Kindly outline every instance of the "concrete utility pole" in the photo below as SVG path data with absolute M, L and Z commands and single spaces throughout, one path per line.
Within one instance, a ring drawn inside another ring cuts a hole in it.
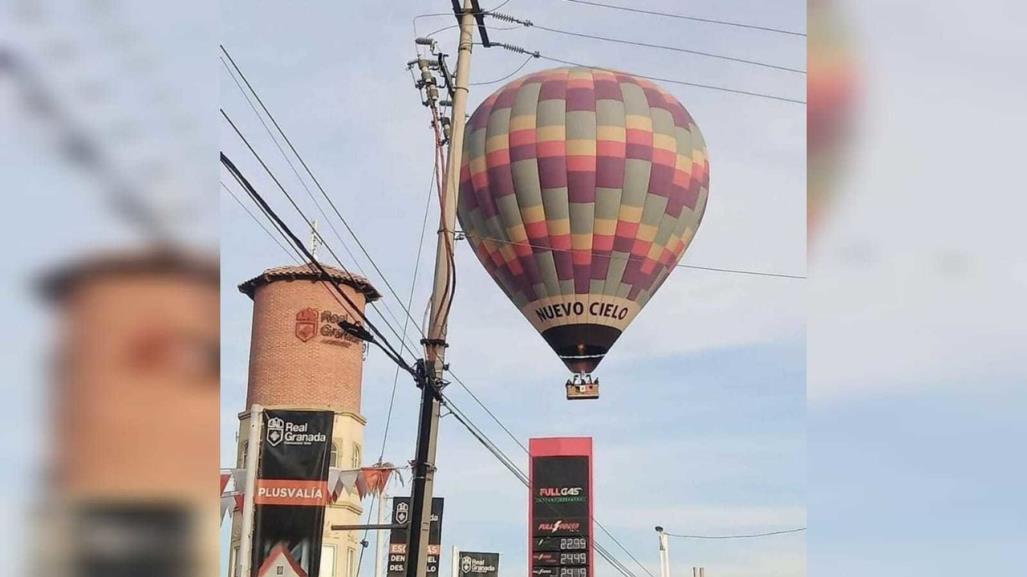
M 454 9 L 460 20 L 460 35 L 454 91 L 452 100 L 451 135 L 446 169 L 439 231 L 438 236 L 433 290 L 427 336 L 424 340 L 425 361 L 417 367 L 419 384 L 422 390 L 422 397 L 411 493 L 411 508 L 407 549 L 406 577 L 426 577 L 427 557 L 437 439 L 441 404 L 440 391 L 444 373 L 448 312 L 452 302 L 451 270 L 454 247 L 459 175 L 464 135 L 474 28 L 476 23 L 484 29 L 477 0 L 463 0 L 463 8 L 454 0 Z M 483 37 L 483 44 L 488 45 L 487 37 Z

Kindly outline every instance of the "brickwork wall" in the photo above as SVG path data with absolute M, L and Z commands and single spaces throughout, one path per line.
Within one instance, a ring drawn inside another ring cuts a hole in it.
M 351 321 L 355 315 L 335 299 L 322 283 L 304 279 L 294 280 L 280 279 L 258 287 L 255 292 L 250 358 L 247 407 L 257 403 L 266 406 L 300 406 L 360 414 L 363 355 L 363 343 L 337 334 L 327 336 L 322 332 L 336 330 L 335 321 L 322 317 L 325 312 L 341 316 L 348 313 Z M 352 301 L 362 310 L 365 304 L 365 295 L 348 287 L 343 287 Z M 296 316 L 308 309 L 316 310 L 316 319 L 310 327 L 311 320 Z

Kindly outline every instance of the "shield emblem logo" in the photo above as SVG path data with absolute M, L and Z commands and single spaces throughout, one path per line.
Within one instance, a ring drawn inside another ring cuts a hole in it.
M 268 444 L 272 447 L 278 446 L 284 438 L 284 432 L 285 426 L 284 422 L 281 418 L 275 417 L 268 420 L 267 427 L 267 432 L 266 436 Z
M 299 311 L 296 315 L 295 334 L 301 341 L 306 342 L 313 338 L 317 333 L 317 321 L 319 314 L 317 310 L 309 307 Z
M 408 520 L 409 517 L 408 506 L 406 503 L 399 503 L 397 507 L 396 514 L 396 522 L 399 524 L 405 524 Z

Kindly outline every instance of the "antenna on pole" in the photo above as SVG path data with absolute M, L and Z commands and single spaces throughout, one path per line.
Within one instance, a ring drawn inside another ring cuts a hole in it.
M 311 248 L 310 252 L 314 260 L 317 260 L 317 249 L 322 243 L 320 235 L 318 231 L 318 222 L 315 218 L 311 224 L 311 240 L 310 244 Z

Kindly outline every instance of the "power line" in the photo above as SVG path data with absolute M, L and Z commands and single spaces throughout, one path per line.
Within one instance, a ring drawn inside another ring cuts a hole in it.
M 443 402 L 457 420 L 526 487 L 530 486 L 527 475 L 479 428 L 472 422 L 462 410 L 455 406 L 451 399 L 442 394 Z M 597 552 L 619 572 L 625 577 L 635 577 L 634 573 L 629 569 L 604 547 L 597 542 L 593 542 L 593 546 Z M 647 573 L 652 576 L 651 572 L 634 557 L 597 519 L 592 519 L 599 527 Z
M 593 519 L 597 527 L 612 540 L 622 550 L 646 573 L 651 577 L 655 577 L 652 572 L 633 555 L 610 531 L 597 520 Z
M 219 45 L 222 51 L 228 59 L 234 69 L 249 89 L 262 109 L 271 121 L 289 148 L 303 167 L 306 173 L 314 183 L 351 236 L 398 303 L 402 306 L 402 300 L 361 241 L 312 171 L 261 98 L 224 45 Z M 403 310 L 418 329 L 423 338 L 424 334 L 423 329 L 412 316 L 408 309 Z
M 724 268 L 677 263 L 674 268 L 686 268 L 718 272 L 790 279 L 806 279 L 807 277 L 802 275 Z M 469 237 L 476 237 L 480 240 L 486 240 L 511 245 L 516 245 L 558 252 L 580 253 L 583 249 L 564 249 L 525 242 L 512 241 L 479 235 L 466 231 L 461 231 Z M 588 251 L 591 255 L 612 260 L 635 260 L 640 262 L 647 260 L 646 258 L 628 254 L 622 256 L 614 253 L 603 253 L 596 251 Z
M 294 251 L 290 252 L 275 235 L 271 233 L 268 229 L 235 194 L 224 182 L 220 182 L 221 186 L 235 201 L 250 217 L 268 236 L 276 244 L 284 251 L 289 258 L 297 258 L 297 262 L 302 262 L 302 259 L 298 259 L 298 253 Z
M 779 535 L 795 533 L 806 531 L 807 527 L 754 534 L 730 535 L 713 536 L 707 535 L 689 535 L 669 533 L 665 531 L 664 533 L 671 537 L 690 539 L 705 539 L 709 540 L 732 539 L 739 539 L 756 538 Z
M 680 263 L 674 266 L 678 268 L 686 268 L 718 272 L 759 276 L 803 280 L 807 278 L 805 275 L 799 275 L 780 273 L 767 272 L 736 269 L 732 269 L 694 265 Z
M 609 4 L 588 0 L 565 0 L 565 1 L 578 4 L 604 8 L 671 18 L 728 26 L 750 29 L 802 37 L 807 37 L 806 33 L 771 27 L 729 21 L 704 18 L 686 15 L 649 10 Z
M 491 411 L 477 395 L 456 375 L 452 371 L 447 369 L 447 371 L 454 379 L 492 419 L 522 450 L 525 454 L 529 454 L 528 449 L 499 418 L 495 413 Z M 647 573 L 653 576 L 649 571 L 618 539 L 597 520 L 595 520 L 596 525 L 612 540 Z
M 632 73 L 632 75 L 638 77 L 660 82 L 689 86 L 737 94 L 763 98 L 798 104 L 806 105 L 806 101 L 772 94 L 738 89 L 675 79 L 665 78 Z M 539 56 L 543 59 L 572 66 L 617 72 L 608 68 L 586 64 L 576 62 L 542 55 Z
M 806 70 L 735 57 L 697 50 L 644 42 L 633 41 L 586 33 L 576 32 L 548 27 L 535 24 L 533 28 L 563 35 L 585 38 L 614 43 L 691 54 L 740 63 L 801 74 L 806 74 Z
M 425 207 L 425 214 L 422 225 L 421 238 L 415 262 L 414 273 L 408 298 L 408 308 L 413 297 L 419 267 L 430 204 L 431 194 L 434 186 L 429 186 L 428 201 Z M 222 186 L 251 217 L 257 225 L 261 227 L 275 243 L 279 245 L 286 254 L 291 254 L 285 247 L 238 198 L 225 184 L 221 182 Z M 379 463 L 383 457 L 388 434 L 398 381 L 399 372 L 401 367 L 397 365 L 393 386 L 389 409 L 381 451 L 378 459 Z M 434 166 L 430 185 L 434 185 L 437 164 Z M 303 258 L 294 248 L 294 254 L 298 257 L 298 262 L 302 262 Z M 404 335 L 408 326 L 404 324 Z M 281 230 L 277 231 L 282 234 Z
M 472 86 L 481 86 L 499 83 L 509 79 L 521 71 L 531 60 L 535 58 L 533 55 L 529 55 L 517 68 L 510 73 L 500 78 L 494 80 L 482 82 L 473 82 L 469 84 Z
M 454 16 L 452 12 L 448 12 L 446 13 L 427 13 L 415 15 L 412 19 L 412 24 L 414 32 L 415 37 L 418 36 L 417 27 L 417 21 L 422 18 L 439 17 L 445 16 L 450 18 Z
M 472 422 L 447 396 L 441 394 L 443 402 L 453 416 L 498 460 L 526 487 L 530 487 L 529 479 L 521 469 Z M 593 546 L 600 555 L 606 560 L 624 577 L 636 577 L 633 573 L 597 542 L 593 541 Z
M 439 33 L 449 30 L 458 28 L 461 26 L 458 24 L 453 24 L 440 28 L 429 33 L 423 36 L 430 38 Z M 502 31 L 506 31 L 513 30 L 521 28 L 518 24 L 517 26 L 499 27 L 490 27 L 489 30 Z M 481 45 L 483 44 L 475 42 L 474 45 Z
M 306 193 L 328 225 L 335 237 L 359 272 L 366 277 L 368 276 L 332 221 L 315 197 L 307 183 L 300 175 L 294 163 L 282 147 L 254 103 L 250 96 L 242 86 L 223 57 L 219 59 L 256 116 L 267 134 L 302 186 Z M 396 324 L 403 324 L 389 306 L 383 302 L 382 306 Z M 373 307 L 377 311 L 378 303 L 374 303 Z M 408 336 L 405 329 L 402 336 Z M 254 97 L 260 98 L 254 93 Z
M 250 151 L 264 170 L 285 196 L 293 207 L 308 226 L 312 222 L 306 215 L 289 192 L 271 170 L 263 159 L 256 151 L 247 139 L 223 109 L 220 110 L 222 115 Z M 376 303 L 370 302 L 371 306 L 377 311 L 385 325 L 400 341 L 400 345 L 416 357 L 416 353 L 407 345 L 407 341 L 377 308 Z M 341 269 L 348 274 L 350 273 L 336 253 L 320 234 L 315 232 L 319 239 L 329 251 Z M 311 254 L 310 259 L 317 261 Z M 306 255 L 305 246 L 303 250 Z
M 289 148 L 299 161 L 308 175 L 315 184 L 336 215 L 340 220 L 372 266 L 381 278 L 394 297 L 398 302 L 402 303 L 400 298 L 367 250 L 345 218 L 342 216 L 341 212 L 329 196 L 291 141 L 250 82 L 224 45 L 219 45 L 222 51 L 231 63 L 232 67 L 252 94 L 261 108 L 270 120 Z M 423 337 L 423 331 L 415 319 L 414 323 Z M 297 173 L 297 177 L 306 189 L 306 185 L 302 178 L 301 179 Z M 272 136 L 272 140 L 277 144 L 277 140 Z M 320 210 L 320 206 L 315 200 L 315 204 Z M 283 155 L 288 159 L 284 152 L 279 148 Z M 409 318 L 410 312 L 406 311 Z M 293 166 L 290 161 L 290 166 Z
M 433 168 L 429 186 L 420 236 L 407 303 L 407 308 L 411 307 L 418 275 L 431 203 L 432 192 L 435 187 L 438 164 L 433 161 Z M 386 447 L 389 433 L 396 394 L 399 372 L 399 367 L 397 367 L 394 377 L 381 448 L 378 460 L 381 463 Z M 406 334 L 409 317 L 404 322 L 404 334 Z
M 321 274 L 323 283 L 330 281 L 336 292 L 348 305 L 353 312 L 378 338 L 372 338 L 369 333 L 364 339 L 374 343 L 385 352 L 386 356 L 413 375 L 413 370 L 368 318 L 341 288 L 338 281 L 330 274 L 325 269 L 307 249 L 303 243 L 291 230 L 249 182 L 230 159 L 222 151 L 220 155 L 222 164 L 226 167 L 239 184 L 250 196 L 262 211 L 303 255 L 308 261 L 307 265 L 312 271 L 316 268 Z M 342 301 L 333 294 L 336 301 L 342 305 Z
M 500 420 L 483 402 L 461 379 L 450 370 L 446 370 L 454 379 L 474 400 L 504 431 L 525 453 L 529 452 L 527 448 Z
M 362 562 L 365 550 L 367 549 L 368 543 L 367 539 L 370 529 L 369 527 L 365 527 L 363 536 L 360 542 L 361 548 L 356 567 L 357 568 L 355 577 L 359 577 L 362 566 Z M 365 524 L 369 525 L 376 506 L 380 508 L 384 500 L 382 497 L 382 493 L 384 493 L 384 486 L 380 493 L 372 495 L 372 502 L 368 510 L 367 520 Z
M 297 249 L 301 251 L 305 258 L 309 260 L 308 266 L 318 269 L 325 279 L 330 280 L 336 291 L 348 304 L 354 313 L 369 328 L 376 338 L 368 339 L 383 350 L 390 359 L 413 376 L 414 371 L 383 335 L 380 331 L 341 288 L 338 281 L 320 264 L 308 250 L 303 243 L 291 230 L 249 182 L 232 161 L 222 152 L 220 156 L 221 162 L 262 210 L 276 225 Z

